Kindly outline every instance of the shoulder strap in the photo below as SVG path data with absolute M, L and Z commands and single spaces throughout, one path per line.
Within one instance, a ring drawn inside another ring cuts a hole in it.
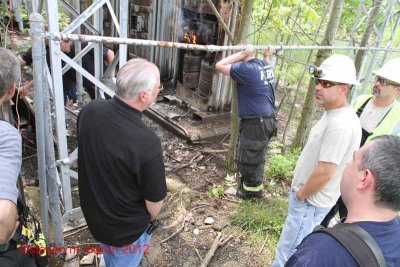
M 316 232 L 328 234 L 345 247 L 346 249 L 352 256 L 358 264 L 358 265 L 362 267 L 366 266 L 375 267 L 387 267 L 386 262 L 384 257 L 380 248 L 372 237 L 363 229 L 356 224 L 352 224 L 340 223 L 331 228 L 323 228 L 315 229 L 313 233 L 317 233 Z
M 367 99 L 360 107 L 356 112 L 356 114 L 359 118 L 360 116 L 368 102 L 373 98 L 371 97 Z

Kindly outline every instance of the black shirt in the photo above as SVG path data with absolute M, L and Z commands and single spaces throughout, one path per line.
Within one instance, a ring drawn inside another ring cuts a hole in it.
M 156 202 L 161 201 L 166 195 L 166 188 L 165 173 L 162 155 L 161 142 L 154 132 L 147 127 L 142 121 L 142 113 L 123 102 L 116 96 L 109 100 L 98 99 L 91 102 L 78 114 L 78 156 L 79 190 L 81 207 L 89 228 L 95 239 L 105 244 L 120 247 L 124 245 L 133 243 L 146 229 L 151 219 L 145 205 L 145 200 Z

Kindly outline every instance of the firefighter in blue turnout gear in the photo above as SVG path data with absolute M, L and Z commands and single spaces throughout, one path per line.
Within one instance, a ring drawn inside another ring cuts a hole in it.
M 246 50 L 231 55 L 223 59 L 216 64 L 216 70 L 230 77 L 236 82 L 237 86 L 238 109 L 240 120 L 239 137 L 236 154 L 236 162 L 241 175 L 241 181 L 236 194 L 240 198 L 246 199 L 255 197 L 255 198 L 263 197 L 263 188 L 265 157 L 268 143 L 271 137 L 276 133 L 275 80 L 272 66 L 269 62 L 269 55 L 275 52 L 274 48 L 270 45 L 264 53 L 264 60 L 257 59 L 254 54 L 254 47 L 251 45 L 247 45 Z

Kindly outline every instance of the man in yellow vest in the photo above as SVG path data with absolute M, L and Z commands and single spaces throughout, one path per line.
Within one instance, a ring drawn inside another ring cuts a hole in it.
M 400 90 L 400 58 L 396 58 L 389 61 L 381 67 L 378 71 L 373 71 L 376 76 L 376 81 L 373 87 L 372 95 L 361 95 L 355 100 L 354 108 L 360 120 L 362 128 L 362 137 L 360 147 L 371 140 L 374 137 L 382 135 L 396 135 L 400 136 L 400 102 L 396 100 Z M 347 216 L 347 210 L 340 197 L 337 204 L 334 206 L 321 223 L 322 226 L 328 227 L 330 221 L 335 215 L 338 210 L 339 210 L 340 219 Z
M 400 103 L 396 99 L 400 91 L 400 57 L 389 61 L 381 68 L 373 73 L 376 75 L 376 82 L 373 87 L 373 95 L 362 95 L 357 98 L 354 107 L 360 119 L 363 133 L 362 137 L 361 146 L 376 136 L 388 134 L 400 136 Z

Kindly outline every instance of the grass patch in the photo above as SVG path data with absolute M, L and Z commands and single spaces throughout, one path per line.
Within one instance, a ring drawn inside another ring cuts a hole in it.
M 272 199 L 268 199 L 265 201 L 242 201 L 233 212 L 230 217 L 232 226 L 236 227 L 238 231 L 243 232 L 246 237 L 246 242 L 248 242 L 250 246 L 254 247 L 255 252 L 258 252 L 261 248 L 263 243 L 267 239 L 264 246 L 263 253 L 265 256 L 265 264 L 270 264 L 274 257 L 276 246 L 286 218 L 288 206 L 287 199 L 285 199 L 279 197 Z

